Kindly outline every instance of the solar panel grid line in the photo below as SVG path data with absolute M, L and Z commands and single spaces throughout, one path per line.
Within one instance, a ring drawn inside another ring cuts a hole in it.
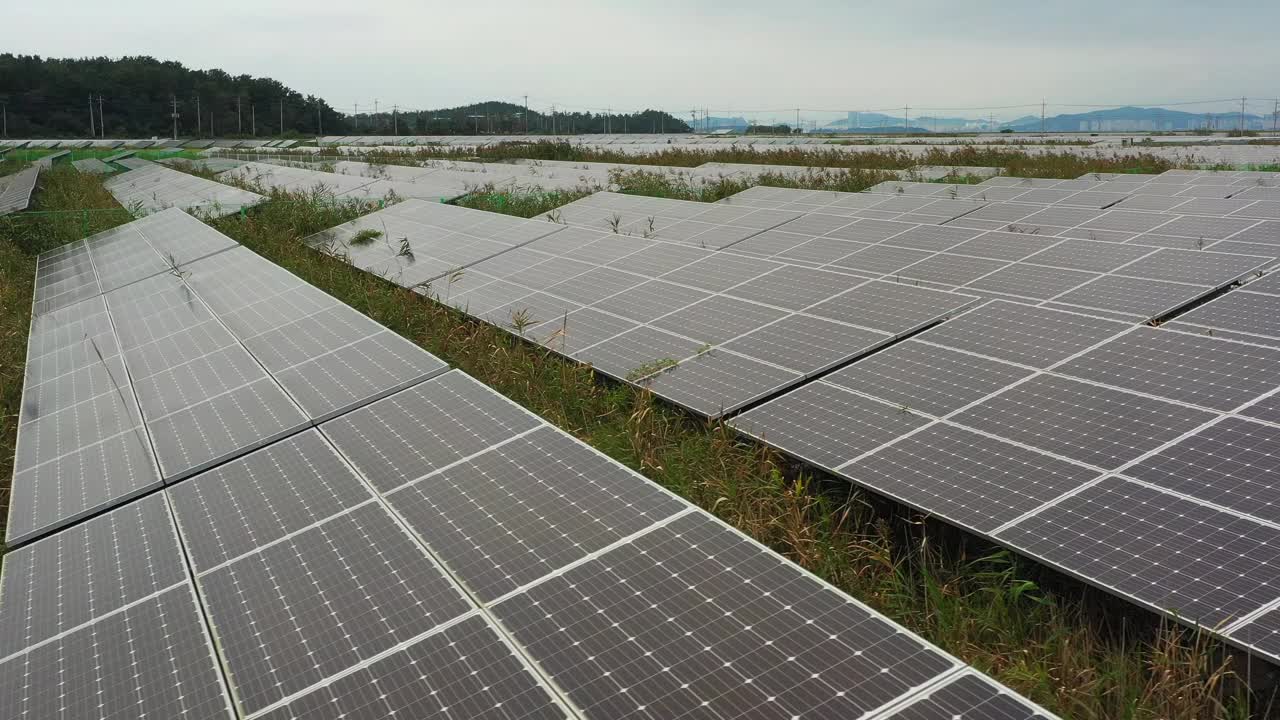
M 661 528 L 655 528 L 641 535 L 630 543 L 619 545 L 613 550 L 613 554 L 629 549 L 639 541 L 646 541 L 652 536 L 656 536 L 662 533 L 673 525 L 679 523 L 687 518 L 691 520 L 695 518 L 704 523 L 709 527 L 713 527 L 722 531 L 747 547 L 752 548 L 763 555 L 772 556 L 773 553 L 753 539 L 737 531 L 705 511 L 696 507 L 674 520 L 669 524 Z M 818 588 L 817 592 L 822 594 L 830 593 L 843 599 L 845 603 L 855 607 L 861 613 L 865 613 L 867 617 L 873 621 L 888 622 L 879 614 L 857 601 L 842 593 L 824 580 L 800 570 L 798 571 L 805 580 L 815 583 Z M 876 712 L 882 707 L 890 707 L 900 699 L 913 696 L 923 688 L 933 686 L 932 681 L 934 677 L 948 675 L 960 667 L 959 663 L 943 655 L 943 657 L 948 659 L 950 667 L 946 667 L 936 671 L 927 677 L 917 686 L 909 687 L 898 695 L 881 703 L 879 707 L 873 708 Z M 896 632 L 925 653 L 937 653 L 936 648 L 909 631 L 899 628 Z M 752 682 L 749 676 L 744 674 L 750 670 L 741 670 L 731 667 L 732 663 L 725 662 L 722 669 L 727 669 L 729 674 L 733 675 L 737 683 L 741 683 L 745 680 L 748 684 Z M 665 650 L 664 646 L 652 646 L 644 644 L 636 637 L 628 638 L 628 642 L 636 644 L 640 650 L 648 649 L 644 657 Z M 760 630 L 749 627 L 744 631 L 743 636 L 753 636 L 743 640 L 750 645 L 765 637 Z M 716 681 L 715 685 L 721 685 L 720 691 L 723 695 L 711 697 L 707 695 L 701 704 L 705 707 L 721 697 L 728 697 L 730 686 L 727 687 Z M 644 685 L 645 677 L 637 676 L 633 670 L 628 678 L 618 681 L 620 683 L 624 682 L 628 685 Z M 503 606 L 495 606 L 495 608 L 501 608 L 518 600 L 522 599 L 521 595 L 517 595 L 504 599 Z M 686 628 L 685 636 L 692 635 L 694 631 L 701 629 L 700 627 L 692 627 L 682 624 L 677 627 Z M 614 607 L 606 604 L 605 606 L 599 606 L 597 613 L 603 614 L 607 618 L 611 617 L 605 613 Z M 686 588 L 693 595 L 698 596 L 702 594 L 697 587 L 691 585 Z M 604 554 L 599 560 L 606 562 L 611 558 L 612 554 Z M 841 686 L 841 691 L 833 694 L 839 697 L 843 697 L 846 686 Z M 789 572 L 795 567 L 783 561 Z M 630 612 L 629 608 L 620 608 L 621 612 Z M 547 670 L 552 677 L 557 677 L 555 672 Z M 838 656 L 842 652 L 833 649 L 829 652 L 835 652 Z M 604 602 L 609 603 L 613 598 L 606 597 Z M 668 622 L 675 622 L 677 618 L 668 618 Z M 638 709 L 643 713 L 646 709 L 645 705 Z M 537 591 L 541 586 L 535 586 L 530 590 Z M 515 635 L 519 639 L 520 632 L 516 630 Z M 703 647 L 703 651 L 711 651 L 712 649 Z M 817 702 L 816 698 L 805 702 Z M 726 618 L 733 613 L 726 612 Z M 640 594 L 641 590 L 636 590 L 636 595 Z M 866 648 L 860 648 L 857 654 L 861 654 L 861 650 Z M 657 702 L 660 698 L 654 698 L 653 702 Z M 661 637 L 655 639 L 661 642 Z M 597 607 L 593 602 L 592 607 Z M 614 626 L 619 626 L 615 621 Z M 728 683 L 733 683 L 732 678 Z M 871 716 L 871 711 L 866 714 Z M 629 590 L 634 586 L 628 586 Z M 691 582 L 686 579 L 686 583 Z M 707 602 L 711 602 L 708 597 Z M 527 589 L 526 593 L 531 592 Z M 504 611 L 500 609 L 499 613 Z M 887 672 L 887 669 L 881 671 Z
M 649 533 L 666 526 L 690 514 L 698 511 L 697 507 L 678 497 L 686 507 L 626 536 L 620 538 L 608 544 L 531 581 L 512 589 L 497 597 L 482 603 L 482 607 L 487 608 L 499 605 L 548 581 L 560 577 L 585 564 L 595 560 L 622 546 L 630 544 Z
M 1159 454 L 1221 422 L 1230 415 L 1220 414 L 1210 418 L 1207 422 L 1192 428 L 1152 449 L 1089 483 L 1063 495 L 1053 501 L 1010 521 L 993 531 L 991 535 L 995 536 L 1053 506 L 1099 484 L 1110 477 L 1121 477 L 1126 480 L 1133 480 L 1123 474 L 1129 469 Z M 1197 502 L 1223 512 L 1234 512 L 1225 508 L 1201 501 Z M 1145 485 L 1166 494 L 1173 494 L 1167 490 L 1146 484 Z M 1235 513 L 1242 517 L 1249 517 L 1241 513 Z
M 319 518 L 308 524 L 299 527 L 270 540 L 256 545 L 251 549 L 217 563 L 198 570 L 192 567 L 193 577 L 198 578 L 223 569 L 237 562 L 269 550 L 273 547 L 293 540 L 335 518 L 351 514 L 376 502 L 375 498 L 371 497 L 333 513 Z
M 942 677 L 935 683 L 868 719 L 873 720 L 952 720 L 990 716 L 990 720 L 1047 720 L 1049 714 L 1033 703 L 997 685 L 985 676 L 971 669 L 960 669 Z
M 1261 525 L 1280 530 L 1280 521 L 1264 517 L 1260 515 L 1242 511 L 1144 480 L 1135 477 L 1131 474 L 1126 474 L 1127 469 L 1113 474 L 1130 483 L 1170 496 L 1223 513 L 1232 515 L 1249 520 Z M 1209 423 L 1196 429 L 1196 431 L 1179 440 L 1189 439 L 1211 427 L 1217 423 Z M 1219 421 L 1227 416 L 1214 420 Z
M 1255 598 L 1240 597 L 1235 599 L 1241 602 L 1256 603 L 1243 613 L 1226 612 L 1221 620 L 1191 614 L 1153 599 L 1149 599 L 1119 586 L 1115 581 L 1104 580 L 1088 570 L 1079 570 L 1043 557 L 1039 552 L 1020 547 L 1016 540 L 1007 539 L 1007 537 L 996 537 L 995 541 L 1009 546 L 1019 552 L 1039 561 L 1046 562 L 1070 577 L 1118 596 L 1133 604 L 1162 616 L 1171 617 L 1181 623 L 1202 630 L 1231 644 L 1264 655 L 1273 661 L 1277 656 L 1276 652 L 1251 647 L 1248 642 L 1228 635 L 1223 628 L 1234 626 L 1238 618 L 1266 615 L 1263 607 L 1273 604 L 1274 600 L 1259 601 Z M 1136 483 L 1117 475 L 1107 475 L 1074 493 L 1065 495 L 1052 504 L 1041 508 L 1037 514 L 1028 516 L 1000 531 L 1002 535 L 1021 528 L 1023 524 L 1035 519 L 1041 514 L 1062 508 L 1086 493 L 1100 489 L 1104 492 L 1109 492 L 1103 485 L 1111 484 L 1143 491 L 1149 495 L 1167 501 L 1186 502 L 1176 496 Z M 1227 539 L 1246 543 L 1254 540 L 1240 534 L 1243 530 L 1215 527 L 1199 521 L 1206 528 L 1197 528 L 1204 535 L 1188 533 L 1170 525 L 1168 518 L 1149 521 L 1155 528 L 1172 533 L 1195 544 L 1206 542 L 1223 542 Z M 1125 560 L 1138 562 L 1173 574 L 1181 579 L 1201 583 L 1200 577 L 1190 574 L 1195 570 L 1185 571 L 1168 561 L 1162 563 L 1157 559 L 1146 559 L 1142 554 L 1115 547 L 1111 551 L 1126 554 Z M 1214 559 L 1205 559 L 1187 552 L 1185 547 L 1175 551 L 1181 560 L 1213 566 L 1223 572 L 1235 572 L 1230 563 Z M 1258 561 L 1247 554 L 1225 549 L 1229 555 L 1256 565 L 1267 566 L 1267 560 Z M 1234 526 L 1270 529 L 1255 522 L 1251 519 L 1232 516 Z M 1128 572 L 1129 579 L 1139 579 L 1138 572 L 1112 561 L 1101 562 L 1111 562 L 1110 571 Z M 1257 593 L 1261 586 L 1248 580 L 1247 573 L 1236 573 L 1238 577 L 1244 578 L 1248 591 Z M 1209 513 L 1223 514 L 1211 505 L 1191 504 Z M 1129 522 L 1147 522 L 1143 516 L 1128 517 Z M 1083 559 L 1096 563 L 1100 560 L 1079 552 Z M 1151 542 L 1159 542 L 1158 538 L 1148 540 L 1144 535 L 1138 535 L 1136 539 Z M 1178 589 L 1166 591 L 1165 597 L 1178 594 Z M 1067 508 L 1064 513 L 1079 513 L 1075 508 Z M 1151 580 L 1145 588 L 1154 588 L 1157 584 Z M 1185 516 L 1188 508 L 1182 507 L 1179 516 Z M 1140 508 L 1149 512 L 1157 512 L 1161 509 Z M 1129 516 L 1129 510 L 1121 510 L 1120 515 Z M 1235 631 L 1249 624 L 1243 621 Z M 1091 540 L 1090 535 L 1080 535 L 1083 539 Z M 1199 599 L 1191 596 L 1191 603 Z M 1119 531 L 1127 533 L 1128 527 Z M 1147 501 L 1140 501 L 1143 506 Z
M 449 462 L 386 490 L 385 494 L 389 495 L 417 484 L 422 481 L 426 480 L 472 462 L 481 457 L 495 450 L 519 441 L 545 428 L 552 426 L 540 418 L 537 419 L 543 423 L 522 431 L 491 444 L 482 449 Z
M 31 643 L 18 650 L 0 658 L 0 664 L 13 660 L 40 648 L 57 642 L 63 639 L 110 617 L 124 613 L 137 606 L 145 604 L 170 591 L 190 584 L 190 579 L 185 577 L 183 579 L 132 600 L 100 614 L 92 616 L 80 623 L 65 628 L 53 634 Z
M 162 488 L 161 493 L 164 499 L 171 531 L 180 551 L 186 576 L 186 585 L 194 605 L 198 609 L 202 623 L 201 634 L 206 642 L 211 662 L 219 678 L 226 703 L 227 715 L 234 717 L 239 717 L 234 685 L 231 680 L 227 666 L 222 662 L 216 645 L 214 629 L 205 600 L 199 589 L 194 565 L 184 537 L 178 523 L 178 515 L 168 491 Z
M 401 511 L 386 499 L 390 492 L 382 492 L 362 473 L 357 465 L 332 438 L 320 434 L 350 472 L 362 482 L 373 495 L 372 500 L 393 520 L 395 524 L 431 562 L 448 581 L 450 585 L 472 608 L 486 619 L 490 626 L 525 667 L 565 710 L 578 717 L 585 717 L 560 688 L 542 671 L 497 619 L 484 610 L 488 607 L 445 560 L 430 547 Z M 523 407 L 503 397 L 507 405 L 537 421 L 537 426 L 523 435 L 545 427 L 551 427 L 545 420 Z M 367 658 L 358 665 L 366 667 L 374 662 L 374 658 Z M 492 445 L 480 454 L 493 450 Z M 644 482 L 649 482 L 641 476 L 634 475 Z M 448 628 L 435 627 L 431 632 Z M 483 387 L 490 393 L 497 395 L 495 391 Z

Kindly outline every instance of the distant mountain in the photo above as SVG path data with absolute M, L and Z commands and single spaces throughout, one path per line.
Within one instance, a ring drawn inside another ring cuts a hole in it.
M 1240 129 L 1240 113 L 1191 113 L 1161 108 L 1122 107 L 1077 114 L 1063 114 L 1045 118 L 1044 131 L 1057 132 L 1173 131 L 1204 129 L 1229 130 Z M 1028 116 L 1000 125 L 1021 132 L 1037 132 L 1041 130 L 1040 117 Z M 1244 117 L 1246 129 L 1263 129 L 1268 118 L 1246 113 Z

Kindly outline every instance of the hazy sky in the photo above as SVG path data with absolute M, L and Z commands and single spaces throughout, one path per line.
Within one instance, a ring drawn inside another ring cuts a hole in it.
M 1276 28 L 1280 28 L 1280 1 L 1266 0 L 1209 2 L 1178 0 L 1074 0 L 1067 2 L 948 0 L 767 2 L 574 0 L 443 2 L 392 0 L 368 4 L 283 0 L 224 0 L 211 2 L 42 0 L 9 3 L 1 50 L 50 56 L 146 54 L 203 68 L 274 77 L 302 92 L 319 94 L 340 109 L 381 107 L 428 108 L 501 98 L 546 107 L 637 109 L 656 106 L 685 116 L 693 106 L 768 119 L 784 108 L 837 111 L 913 107 L 911 114 L 988 115 L 990 106 L 1034 105 L 1046 97 L 1050 114 L 1089 110 L 1066 105 L 1155 104 L 1247 96 L 1260 99 L 1249 110 L 1269 114 L 1280 89 Z M 997 118 L 1039 113 L 1039 106 L 994 110 Z M 1191 112 L 1237 108 L 1229 104 L 1186 106 Z

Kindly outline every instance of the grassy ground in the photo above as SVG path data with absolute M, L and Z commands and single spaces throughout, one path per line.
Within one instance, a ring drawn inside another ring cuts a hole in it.
M 1245 693 L 1232 673 L 1236 668 L 1217 645 L 1186 631 L 1162 625 L 1148 614 L 947 527 L 853 489 L 848 484 L 813 475 L 754 444 L 742 442 L 723 426 L 696 420 L 631 387 L 601 380 L 588 369 L 301 245 L 299 238 L 354 217 L 368 209 L 319 197 L 275 194 L 271 202 L 242 218 L 235 216 L 212 222 L 216 228 L 360 310 L 571 433 L 707 509 L 939 645 L 1066 718 L 1242 718 L 1266 713 L 1266 701 Z M 57 240 L 65 230 L 52 230 L 38 239 L 0 234 L 0 260 L 6 287 L 0 288 L 0 348 L 5 386 L 0 462 L 10 462 L 28 314 L 32 261 L 28 253 Z M 532 217 L 570 196 L 505 197 L 490 192 L 471 203 Z M 85 179 L 51 172 L 44 189 L 51 203 L 91 202 Z M 660 187 L 646 177 L 627 190 L 682 197 L 690 188 Z

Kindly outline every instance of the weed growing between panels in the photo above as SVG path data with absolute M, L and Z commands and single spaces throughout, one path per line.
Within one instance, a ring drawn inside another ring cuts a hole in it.
M 710 162 L 799 166 L 851 170 L 903 170 L 919 165 L 1000 167 L 1004 174 L 1017 176 L 1072 179 L 1089 172 L 1132 172 L 1157 173 L 1180 166 L 1174 162 L 1150 153 L 1122 154 L 1117 152 L 1089 154 L 1055 150 L 1025 151 L 1011 146 L 971 144 L 960 147 L 928 147 L 919 153 L 894 145 L 872 150 L 845 151 L 836 146 L 753 146 L 747 143 L 709 148 L 675 146 L 652 153 L 636 154 L 563 142 L 539 141 L 528 143 L 505 142 L 477 148 L 426 146 L 400 151 L 375 151 L 349 158 L 384 164 L 412 164 L 431 159 L 498 161 L 518 159 L 624 163 L 628 164 L 694 167 Z M 1186 164 L 1195 162 L 1194 157 L 1187 157 Z
M 230 217 L 211 222 L 217 229 L 355 307 L 562 428 L 711 511 L 962 658 L 1067 718 L 1248 718 L 1252 701 L 1232 673 L 1233 665 L 1213 653 L 1220 646 L 1189 631 L 1166 626 L 1120 601 L 1062 580 L 1048 571 L 896 506 L 852 490 L 847 483 L 815 477 L 754 443 L 744 443 L 724 425 L 694 419 L 632 387 L 599 379 L 591 370 L 300 244 L 299 238 L 360 214 L 360 207 L 277 193 L 273 201 L 242 218 Z

